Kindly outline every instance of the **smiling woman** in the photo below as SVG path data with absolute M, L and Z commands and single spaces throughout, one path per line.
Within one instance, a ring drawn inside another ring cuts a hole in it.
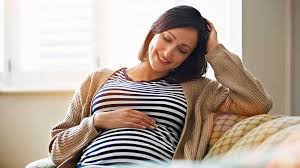
M 180 5 L 171 8 L 164 12 L 152 25 L 143 43 L 139 54 L 140 62 L 129 68 L 125 67 L 116 70 L 100 69 L 88 75 L 74 95 L 65 118 L 52 129 L 49 150 L 53 163 L 60 167 L 104 167 L 109 167 L 121 165 L 150 166 L 154 163 L 164 165 L 173 160 L 200 160 L 204 157 L 213 125 L 213 112 L 224 112 L 248 116 L 266 113 L 272 108 L 272 101 L 270 97 L 264 90 L 262 86 L 244 67 L 239 57 L 231 53 L 218 41 L 217 32 L 213 24 L 201 15 L 199 11 L 192 6 Z M 205 77 L 207 62 L 213 67 L 217 81 Z

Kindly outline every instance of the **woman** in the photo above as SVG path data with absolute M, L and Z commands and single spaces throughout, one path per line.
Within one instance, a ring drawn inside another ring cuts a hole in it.
M 213 122 L 212 112 L 230 112 L 236 114 L 248 116 L 266 113 L 270 110 L 272 103 L 271 99 L 265 92 L 262 86 L 244 68 L 239 58 L 227 50 L 223 45 L 218 43 L 216 30 L 212 24 L 202 17 L 197 9 L 187 6 L 177 6 L 163 13 L 152 26 L 144 42 L 139 55 L 140 63 L 130 69 L 125 68 L 115 71 L 104 69 L 91 73 L 76 91 L 64 120 L 52 129 L 49 149 L 53 162 L 60 167 L 107 167 L 118 164 L 131 164 L 146 165 L 151 162 L 162 164 L 165 161 L 182 159 L 193 160 L 200 160 L 205 154 Z M 213 81 L 202 76 L 206 73 L 207 61 L 213 67 L 217 81 Z

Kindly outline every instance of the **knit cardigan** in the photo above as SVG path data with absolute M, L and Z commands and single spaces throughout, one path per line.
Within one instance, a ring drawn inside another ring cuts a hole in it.
M 230 52 L 220 43 L 211 51 L 205 55 L 206 60 L 212 67 L 215 74 L 216 80 L 212 80 L 205 78 L 188 81 L 181 84 L 187 101 L 187 109 L 184 126 L 172 160 L 201 160 L 205 155 L 213 124 L 213 112 L 228 112 L 240 115 L 250 116 L 254 115 L 267 113 L 272 107 L 272 101 L 269 95 L 265 91 L 259 81 L 252 77 L 250 73 L 243 67 L 241 60 L 237 56 Z M 78 89 L 75 92 L 63 121 L 52 128 L 51 133 L 51 140 L 49 146 L 49 152 L 54 164 L 60 168 L 66 168 L 75 167 L 80 158 L 83 149 L 96 137 L 101 134 L 101 130 L 98 132 L 93 124 L 93 115 L 91 115 L 91 102 L 97 91 L 115 71 L 105 69 L 101 69 L 89 74 Z

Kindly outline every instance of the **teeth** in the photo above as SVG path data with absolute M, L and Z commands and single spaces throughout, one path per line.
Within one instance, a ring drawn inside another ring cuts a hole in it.
M 161 57 L 160 58 L 163 62 L 168 63 L 168 61 Z

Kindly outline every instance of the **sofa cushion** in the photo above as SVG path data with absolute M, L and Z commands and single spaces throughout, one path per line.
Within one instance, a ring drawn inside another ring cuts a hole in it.
M 296 124 L 296 125 L 291 126 L 284 129 L 279 130 L 279 131 L 271 136 L 265 141 L 258 147 L 262 150 L 267 150 L 273 147 L 274 146 L 298 142 L 300 142 L 300 124 Z M 300 120 L 300 117 L 299 118 Z
M 26 168 L 56 168 L 54 164 L 51 159 L 52 158 L 42 158 L 44 159 L 37 160 L 33 162 L 32 162 L 25 167 Z
M 240 151 L 241 150 L 245 150 L 249 149 L 254 150 L 257 148 L 257 150 L 262 150 L 258 148 L 258 147 L 263 144 L 267 144 L 269 140 L 268 139 L 272 137 L 273 134 L 275 140 L 278 137 L 277 143 L 279 139 L 280 140 L 283 141 L 285 137 L 279 135 L 282 133 L 284 133 L 283 129 L 284 130 L 294 126 L 300 124 L 300 119 L 299 117 L 295 117 L 285 116 L 286 117 L 282 117 L 263 123 L 250 131 L 231 147 L 230 151 L 227 152 L 227 156 L 234 152 Z M 288 134 L 288 132 L 285 133 Z
M 214 144 L 222 137 L 224 133 L 228 130 L 234 125 L 240 121 L 248 117 L 244 116 L 236 115 L 229 113 L 214 113 L 213 128 L 212 132 L 208 145 L 208 150 L 211 149 Z
M 263 123 L 282 117 L 283 116 L 276 115 L 272 116 L 274 115 L 262 114 L 264 115 L 258 115 L 251 117 L 246 118 L 241 120 L 241 121 L 234 125 L 227 131 L 224 133 L 222 137 L 217 140 L 217 141 L 211 148 L 208 152 L 204 159 L 207 159 L 217 155 L 222 155 L 229 151 L 236 143 L 250 131 Z

